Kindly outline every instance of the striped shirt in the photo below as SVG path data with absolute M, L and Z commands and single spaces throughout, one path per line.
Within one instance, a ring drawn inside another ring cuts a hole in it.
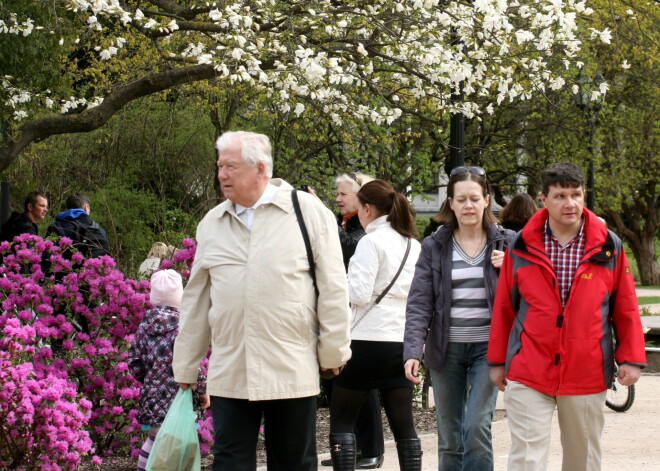
M 452 298 L 450 318 L 449 342 L 466 343 L 487 342 L 489 337 L 490 323 L 491 316 L 486 296 L 484 270 L 486 247 L 473 259 L 467 256 L 460 247 L 454 239 L 453 243 L 452 266 Z
M 562 247 L 557 238 L 553 235 L 549 225 L 549 218 L 545 224 L 543 235 L 543 239 L 544 247 L 549 257 L 558 280 L 562 305 L 565 305 L 568 298 L 571 286 L 572 280 L 575 275 L 580 261 L 584 254 L 585 243 L 584 224 L 582 224 L 577 234 L 572 240 Z

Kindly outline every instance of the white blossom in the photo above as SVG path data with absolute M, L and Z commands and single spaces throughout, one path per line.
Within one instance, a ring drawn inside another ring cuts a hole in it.
M 144 28 L 149 29 L 155 29 L 158 25 L 158 23 L 155 19 L 151 18 L 143 25 Z
M 604 82 L 599 85 L 599 90 L 602 95 L 605 95 L 609 89 L 609 84 L 606 82 Z
M 197 58 L 197 63 L 200 64 L 209 64 L 213 63 L 213 55 L 211 54 L 200 54 Z
M 89 28 L 91 29 L 95 29 L 101 32 L 102 28 L 102 27 L 98 21 L 97 17 L 93 15 L 88 18 L 87 23 Z
M 631 65 L 629 64 L 627 60 L 624 60 L 621 65 L 622 68 L 625 69 L 630 69 Z
M 127 11 L 122 8 L 133 3 L 116 0 L 65 0 L 67 6 L 94 35 L 81 29 L 73 34 L 91 39 L 86 46 L 106 62 L 126 46 L 128 36 L 136 47 L 125 51 L 126 59 L 133 60 L 145 51 L 135 36 L 145 29 L 163 61 L 171 57 L 174 68 L 183 62 L 212 65 L 218 72 L 218 80 L 243 83 L 267 94 L 281 108 L 302 116 L 308 101 L 313 100 L 333 122 L 340 123 L 344 113 L 379 123 L 392 123 L 413 100 L 423 101 L 427 109 L 447 110 L 478 118 L 479 113 L 494 113 L 494 102 L 529 99 L 532 92 L 565 87 L 569 72 L 580 66 L 577 60 L 583 41 L 594 39 L 610 44 L 613 32 L 588 27 L 583 18 L 593 12 L 586 0 L 473 0 L 469 2 L 445 2 L 440 9 L 438 0 L 355 2 L 338 13 L 328 0 L 313 3 L 314 7 L 292 16 L 276 0 L 254 0 L 248 7 L 246 2 L 206 3 L 207 8 L 189 16 L 168 15 L 166 2 L 149 2 L 148 17 L 139 9 Z M 44 27 L 11 13 L 0 18 L 0 34 L 30 35 Z M 49 97 L 51 107 L 56 102 L 65 113 L 89 103 L 77 97 Z M 20 93 L 9 85 L 3 87 L 10 107 L 21 107 Z M 450 96 L 460 83 L 466 97 L 460 106 L 451 102 Z M 44 93 L 29 106 L 44 106 Z M 184 17 L 189 27 L 180 30 Z M 631 67 L 624 60 L 621 68 Z
M 102 51 L 101 51 L 99 55 L 102 60 L 108 60 L 113 56 L 117 54 L 118 50 L 116 47 L 112 46 Z
M 607 28 L 603 29 L 605 30 L 600 31 L 594 28 L 590 28 L 588 29 L 592 32 L 591 34 L 591 38 L 593 39 L 597 37 L 604 43 L 609 44 L 611 43 L 611 36 L 612 38 L 611 31 Z

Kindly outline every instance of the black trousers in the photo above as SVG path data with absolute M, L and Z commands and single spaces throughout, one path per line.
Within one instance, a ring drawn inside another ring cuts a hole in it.
M 256 447 L 260 425 L 263 416 L 268 470 L 307 471 L 317 470 L 316 433 L 316 397 L 276 400 L 252 401 L 211 396 L 211 408 L 213 417 L 215 441 L 213 448 L 214 459 L 212 471 L 256 471 Z
M 376 457 L 384 454 L 384 443 L 382 419 L 381 405 L 377 390 L 371 390 L 360 410 L 354 426 L 354 432 L 356 436 L 356 441 L 357 449 L 360 453 L 362 457 L 369 458 Z M 324 390 L 328 399 L 328 403 L 331 403 L 333 382 L 333 379 L 327 380 L 323 379 L 322 382 Z

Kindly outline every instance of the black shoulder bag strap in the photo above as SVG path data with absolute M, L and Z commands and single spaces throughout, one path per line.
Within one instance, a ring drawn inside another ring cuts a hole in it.
M 296 189 L 293 189 L 291 193 L 292 201 L 296 216 L 304 241 L 306 249 L 308 261 L 310 268 L 310 274 L 312 278 L 317 298 L 319 296 L 319 292 L 316 279 L 315 266 L 310 239 L 304 220 L 299 203 Z
M 388 285 L 381 293 L 373 303 L 362 313 L 361 317 L 357 319 L 351 327 L 351 332 L 362 321 L 375 305 L 379 304 L 392 287 L 402 271 L 404 267 L 410 251 L 411 243 L 411 239 L 408 237 L 406 250 L 398 270 Z

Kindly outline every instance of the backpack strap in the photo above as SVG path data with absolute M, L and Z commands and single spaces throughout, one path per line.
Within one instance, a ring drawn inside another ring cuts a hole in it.
M 312 278 L 317 298 L 319 296 L 319 292 L 316 279 L 315 266 L 310 239 L 304 220 L 298 199 L 297 190 L 293 189 L 291 193 L 292 201 L 298 223 L 304 240 L 308 261 L 310 268 L 310 275 Z

